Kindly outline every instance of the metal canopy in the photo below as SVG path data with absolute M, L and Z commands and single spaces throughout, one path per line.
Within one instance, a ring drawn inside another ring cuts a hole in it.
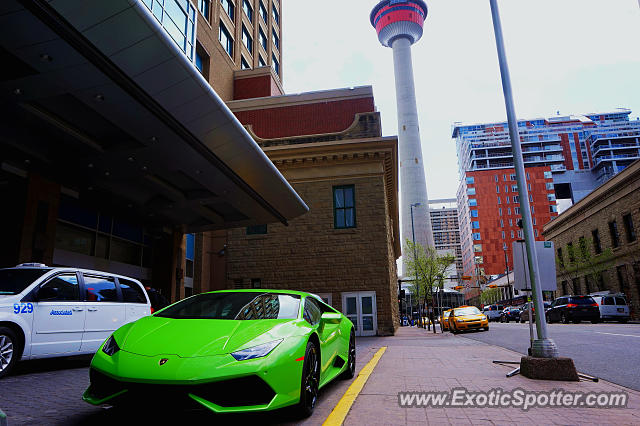
M 308 208 L 200 74 L 141 2 L 121 0 L 90 2 L 79 0 L 10 0 L 0 4 L 0 126 L 0 152 L 3 163 L 46 176 L 77 192 L 80 198 L 101 198 L 121 203 L 138 215 L 181 227 L 190 232 L 287 221 L 306 212 Z

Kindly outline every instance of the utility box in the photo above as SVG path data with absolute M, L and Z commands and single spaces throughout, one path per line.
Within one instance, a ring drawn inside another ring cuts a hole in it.
M 535 246 L 539 264 L 539 270 L 540 276 L 537 283 L 541 286 L 542 291 L 553 291 L 557 290 L 556 264 L 554 245 L 552 241 L 536 241 Z M 524 241 L 514 241 L 513 246 L 514 280 L 514 289 L 525 291 L 531 291 L 531 282 L 527 258 L 526 249 Z

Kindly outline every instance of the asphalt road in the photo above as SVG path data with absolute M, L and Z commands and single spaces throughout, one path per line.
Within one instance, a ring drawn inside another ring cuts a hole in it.
M 81 398 L 89 383 L 88 370 L 91 356 L 59 358 L 20 362 L 10 375 L 0 380 L 0 408 L 7 414 L 9 425 L 37 424 L 74 426 L 87 425 L 170 424 L 237 424 L 321 425 L 333 409 L 353 380 L 336 380 L 330 383 L 320 391 L 314 414 L 306 420 L 298 419 L 289 409 L 266 413 L 239 415 L 216 415 L 205 409 L 185 411 L 178 406 L 164 406 L 142 405 L 126 411 L 108 407 L 95 407 L 84 402 Z M 356 368 L 358 372 L 371 358 L 381 345 L 383 338 L 375 337 L 357 338 L 357 357 Z
M 592 324 L 584 322 L 580 324 L 548 324 L 549 336 L 554 340 L 559 349 L 560 355 L 572 358 L 578 371 L 610 381 L 640 391 L 640 324 L 624 324 L 610 323 Z M 459 336 L 510 349 L 526 355 L 529 344 L 529 323 L 499 323 L 491 322 L 489 332 L 475 331 L 458 334 Z

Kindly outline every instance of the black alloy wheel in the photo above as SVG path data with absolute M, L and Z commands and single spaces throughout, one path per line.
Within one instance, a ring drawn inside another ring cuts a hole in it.
M 348 365 L 346 370 L 342 374 L 341 379 L 351 379 L 355 376 L 356 360 L 356 352 L 355 339 L 355 335 L 353 331 L 351 331 L 351 335 L 349 343 L 348 361 L 347 362 Z
M 318 349 L 313 341 L 309 341 L 306 348 L 302 373 L 300 400 L 297 407 L 298 414 L 302 417 L 308 417 L 312 414 L 316 404 L 319 390 L 320 370 L 320 364 L 318 354 Z

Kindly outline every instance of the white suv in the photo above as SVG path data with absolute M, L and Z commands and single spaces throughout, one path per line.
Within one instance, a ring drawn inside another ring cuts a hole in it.
M 94 353 L 105 339 L 120 326 L 151 314 L 151 306 L 147 295 L 141 283 L 135 279 L 104 272 L 64 267 L 47 267 L 41 264 L 21 264 L 14 268 L 0 269 L 0 379 L 7 374 L 19 359 L 31 359 Z

